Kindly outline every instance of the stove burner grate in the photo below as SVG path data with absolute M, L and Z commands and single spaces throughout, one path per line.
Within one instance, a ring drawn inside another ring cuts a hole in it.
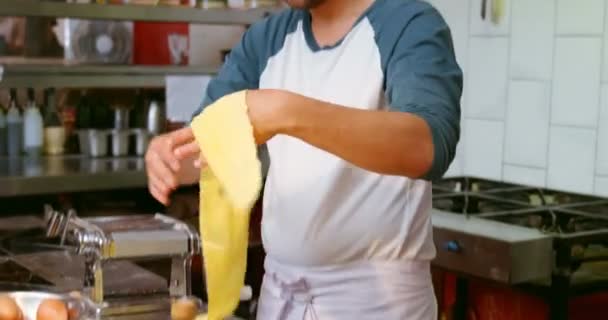
M 537 229 L 543 232 L 553 234 L 569 234 L 580 233 L 589 231 L 608 230 L 608 218 L 594 217 L 589 215 L 555 209 L 546 208 L 542 209 L 499 214 L 492 214 L 484 215 L 483 218 L 520 226 Z
M 509 183 L 493 181 L 479 178 L 459 177 L 461 178 L 450 178 L 437 182 L 433 183 L 433 190 L 435 194 L 467 192 L 488 192 L 508 190 L 525 188 L 529 188 L 518 185 Z
M 508 212 L 525 209 L 531 207 L 523 203 L 518 203 L 513 201 L 496 198 L 473 193 L 461 193 L 435 197 L 433 200 L 433 208 L 449 212 L 467 214 L 480 214 L 487 213 Z

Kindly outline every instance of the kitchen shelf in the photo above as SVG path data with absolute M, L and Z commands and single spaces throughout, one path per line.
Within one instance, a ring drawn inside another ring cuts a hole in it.
M 215 75 L 220 67 L 190 66 L 144 66 L 122 65 L 83 65 L 65 64 L 55 59 L 38 59 L 34 61 L 30 59 L 0 59 L 0 88 L 26 87 L 41 88 L 53 87 L 60 88 L 131 88 L 154 87 L 165 87 L 165 76 L 177 75 L 181 76 L 208 75 Z
M 147 183 L 144 166 L 144 159 L 139 157 L 125 158 L 91 158 L 80 156 L 56 156 L 52 157 L 42 157 L 37 159 L 29 158 L 14 158 L 0 157 L 0 198 L 5 197 L 61 193 L 66 192 L 93 191 L 116 189 L 145 187 Z
M 114 20 L 152 21 L 165 22 L 184 22 L 206 24 L 235 24 L 244 25 L 251 24 L 278 10 L 278 8 L 268 7 L 249 9 L 214 8 L 210 9 L 166 6 L 85 4 L 31 0 L 2 0 L 0 7 L 0 16 L 24 16 L 91 19 Z

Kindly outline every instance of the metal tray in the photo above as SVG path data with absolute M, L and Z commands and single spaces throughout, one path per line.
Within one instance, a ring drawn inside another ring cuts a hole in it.
M 11 292 L 0 292 L 0 295 L 7 295 L 15 300 L 22 312 L 24 316 L 23 320 L 36 320 L 36 314 L 40 303 L 46 299 L 57 299 L 63 301 L 66 305 L 69 311 L 70 316 L 70 320 L 86 320 L 91 319 L 89 315 L 89 308 L 86 301 L 82 299 L 63 294 L 52 293 L 39 291 L 13 291 Z

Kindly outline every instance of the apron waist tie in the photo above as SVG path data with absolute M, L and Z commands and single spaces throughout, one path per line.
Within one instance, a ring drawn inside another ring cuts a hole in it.
M 293 303 L 297 302 L 305 305 L 303 320 L 306 319 L 306 316 L 309 312 L 313 320 L 318 320 L 313 305 L 313 297 L 310 293 L 310 287 L 305 278 L 299 278 L 298 280 L 290 282 L 280 279 L 276 273 L 272 273 L 270 279 L 274 282 L 275 286 L 279 291 L 274 293 L 282 300 L 282 304 L 280 310 L 278 318 L 280 320 L 285 320 L 293 307 Z

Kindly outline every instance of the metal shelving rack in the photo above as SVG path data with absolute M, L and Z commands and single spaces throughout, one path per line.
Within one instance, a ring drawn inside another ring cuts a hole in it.
M 35 163 L 27 163 L 27 159 L 16 159 L 0 158 L 0 198 L 22 195 L 44 194 L 62 192 L 88 191 L 132 187 L 145 187 L 147 183 L 143 166 L 143 159 L 92 159 L 84 157 L 65 156 L 44 158 Z M 66 64 L 61 60 L 35 59 L 11 59 L 0 59 L 0 88 L 14 87 L 119 88 L 161 87 L 165 86 L 165 77 L 172 75 L 212 75 L 217 73 L 217 68 L 193 66 L 145 66 L 123 65 L 82 65 Z M 46 17 L 167 22 L 184 22 L 202 24 L 249 25 L 278 10 L 274 8 L 264 8 L 243 10 L 222 8 L 210 9 L 161 6 L 86 4 L 33 0 L 0 0 L 0 16 Z
M 147 183 L 143 159 L 135 157 L 125 158 L 91 158 L 79 156 L 60 156 L 56 157 L 47 157 L 35 159 L 17 158 L 0 158 L 0 204 L 3 197 L 21 196 L 89 191 L 145 187 Z
M 164 6 L 131 5 L 85 4 L 32 0 L 2 0 L 0 7 L 0 16 L 28 16 L 89 19 L 118 20 L 153 21 L 162 22 L 185 22 L 205 24 L 233 24 L 244 25 L 251 24 L 272 13 L 275 9 L 269 8 L 243 9 L 212 8 L 210 9 Z
M 58 87 L 81 88 L 131 88 L 164 87 L 166 75 L 178 75 L 182 76 L 195 75 L 213 75 L 217 73 L 218 68 L 194 66 L 136 66 L 128 65 L 124 66 L 110 65 L 106 66 L 100 65 L 66 65 L 56 61 L 46 61 L 33 63 L 16 63 L 0 59 L 0 88 L 27 87 L 39 88 Z
M 164 87 L 166 75 L 214 75 L 218 68 L 191 66 L 174 66 L 168 67 L 146 66 L 104 66 L 66 65 L 59 62 L 45 63 L 14 63 L 0 59 L 0 88 L 19 87 L 68 87 L 72 88 L 95 87 L 102 88 L 117 87 L 126 88 L 149 87 Z M 115 20 L 190 22 L 188 23 L 246 25 L 251 24 L 275 12 L 276 8 L 239 9 L 217 8 L 209 9 L 165 6 L 84 4 L 35 0 L 2 0 L 0 6 L 0 16 L 17 16 L 71 18 Z

